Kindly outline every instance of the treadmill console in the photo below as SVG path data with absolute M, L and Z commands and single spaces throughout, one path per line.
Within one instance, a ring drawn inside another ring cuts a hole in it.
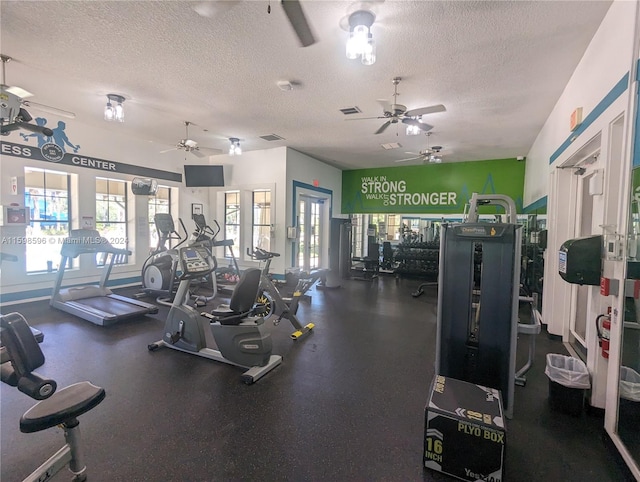
M 213 271 L 214 265 L 211 255 L 204 247 L 196 246 L 190 247 L 183 247 L 179 249 L 179 254 L 182 266 L 183 275 L 184 277 L 197 276 L 203 276 Z

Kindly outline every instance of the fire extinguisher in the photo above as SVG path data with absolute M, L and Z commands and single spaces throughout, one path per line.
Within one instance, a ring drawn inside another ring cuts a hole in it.
M 610 314 L 610 309 L 609 307 L 607 314 L 600 314 L 596 319 L 596 324 L 597 334 L 599 341 L 599 345 L 601 349 L 602 356 L 607 359 L 609 358 L 610 338 L 611 321 Z

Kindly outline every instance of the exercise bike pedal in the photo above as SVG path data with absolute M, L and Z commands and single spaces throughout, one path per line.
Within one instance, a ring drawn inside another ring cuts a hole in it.
M 304 326 L 301 330 L 298 330 L 291 334 L 290 336 L 293 340 L 297 340 L 309 334 L 314 327 L 315 327 L 315 323 L 308 323 L 308 324 Z

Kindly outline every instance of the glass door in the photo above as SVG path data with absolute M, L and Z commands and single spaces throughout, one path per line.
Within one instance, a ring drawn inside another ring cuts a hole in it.
M 590 299 L 591 287 L 587 285 L 576 285 L 575 315 L 572 320 L 571 325 L 571 344 L 578 354 L 586 361 L 587 353 L 587 348 L 586 335 L 588 319 L 588 310 Z M 593 173 L 579 177 L 579 184 L 577 208 L 577 219 L 579 220 L 578 237 L 588 236 L 595 234 L 593 226 L 593 197 L 589 190 L 589 184 Z
M 306 196 L 300 196 L 298 203 L 298 221 L 299 233 L 297 255 L 297 264 L 302 270 L 307 271 L 318 268 L 322 265 L 322 243 L 324 226 L 324 199 L 315 198 Z

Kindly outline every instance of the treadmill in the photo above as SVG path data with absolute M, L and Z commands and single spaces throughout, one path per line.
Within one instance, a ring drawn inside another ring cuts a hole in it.
M 69 237 L 64 240 L 61 251 L 62 256 L 50 302 L 50 306 L 74 315 L 98 325 L 104 326 L 111 325 L 123 320 L 158 313 L 158 306 L 115 294 L 106 286 L 114 263 L 120 257 L 133 254 L 129 250 L 116 248 L 112 245 L 95 230 L 78 229 L 71 231 Z M 82 254 L 96 254 L 106 253 L 105 265 L 100 281 L 98 285 L 77 286 L 63 289 L 62 283 L 67 265 L 70 259 L 75 258 Z

